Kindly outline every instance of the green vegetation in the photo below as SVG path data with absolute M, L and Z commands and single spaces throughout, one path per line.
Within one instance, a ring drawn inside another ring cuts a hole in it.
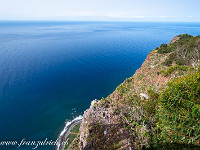
M 169 66 L 171 66 L 172 62 L 176 59 L 176 54 L 174 52 L 170 54 L 167 58 L 164 63 L 164 65 Z
M 78 133 L 76 137 L 71 144 L 67 147 L 65 147 L 65 150 L 80 150 L 79 147 L 79 142 L 80 134 Z
M 200 71 L 188 75 L 174 80 L 168 83 L 168 88 L 160 94 L 159 101 L 159 108 L 156 115 L 158 119 L 156 126 L 157 132 L 154 141 L 157 147 L 165 147 L 170 144 L 171 147 L 175 146 L 174 148 L 179 145 L 184 143 L 184 147 L 195 145 L 199 145 L 200 137 Z M 171 143 L 175 143 L 174 145 Z
M 69 136 L 68 136 L 66 145 L 65 146 L 65 150 L 69 149 L 67 148 L 70 147 L 70 146 L 75 138 L 76 138 L 78 133 L 79 133 L 80 124 L 79 124 L 75 126 L 74 126 L 70 132 Z
M 168 67 L 172 65 L 173 61 L 178 65 L 185 65 L 186 63 L 184 59 L 176 56 L 178 55 L 174 52 L 172 52 L 167 58 L 164 63 L 164 65 L 168 66 Z
M 113 146 L 113 150 L 116 150 L 120 148 L 123 144 L 124 143 L 119 142 L 121 143 L 114 143 Z
M 130 92 L 130 88 L 125 85 L 127 84 L 123 83 L 121 84 L 117 87 L 117 91 L 118 95 L 123 96 L 125 93 L 126 95 L 129 90 Z
M 102 97 L 101 101 L 103 102 L 101 104 L 105 106 L 105 107 L 109 106 L 107 105 L 110 104 L 110 101 L 106 98 Z
M 128 124 L 125 129 L 130 130 L 136 141 L 137 145 L 143 145 L 142 147 L 138 146 L 139 150 L 140 148 L 163 149 L 200 149 L 200 74 L 197 70 L 200 57 L 200 36 L 194 37 L 187 34 L 179 35 L 180 39 L 171 45 L 163 44 L 159 47 L 157 52 L 167 57 L 162 65 L 167 66 L 167 68 L 163 69 L 156 74 L 161 74 L 167 78 L 173 74 L 174 74 L 176 78 L 167 84 L 167 88 L 163 91 L 156 93 L 155 90 L 150 88 L 147 92 L 149 99 L 141 98 L 136 95 L 129 96 L 131 92 L 129 86 L 126 82 L 120 85 L 117 89 L 119 94 L 124 98 L 127 105 L 134 109 L 130 109 L 124 114 L 124 118 Z M 150 141 L 150 144 L 145 145 L 140 139 L 145 139 Z M 142 74 L 138 74 L 138 80 L 142 79 L 144 75 Z
M 158 53 L 162 54 L 171 52 L 173 49 L 173 47 L 171 46 L 166 45 L 168 44 L 163 44 L 158 48 L 156 49 L 158 49 Z
M 180 37 L 179 41 L 180 40 L 185 40 L 189 39 L 193 37 L 192 35 L 188 35 L 186 32 L 186 34 L 179 35 L 178 37 Z
M 186 66 L 174 65 L 176 66 L 171 66 L 165 71 L 166 70 L 162 70 L 157 74 L 161 74 L 160 73 L 164 75 L 166 77 L 172 74 L 173 73 L 178 72 L 179 75 L 183 75 L 184 72 L 188 72 L 189 71 L 190 72 L 195 71 L 195 68 Z
M 175 61 L 177 65 L 185 65 L 186 64 L 184 60 L 185 59 L 177 58 L 176 57 Z
M 120 97 L 119 102 L 126 106 L 126 110 L 120 110 L 118 114 L 123 114 L 124 121 L 128 124 L 124 127 L 131 132 L 133 137 L 138 149 L 146 148 L 157 149 L 196 149 L 200 149 L 200 74 L 197 70 L 200 58 L 200 36 L 194 37 L 187 34 L 178 35 L 179 40 L 169 45 L 163 43 L 158 49 L 156 47 L 158 55 L 166 59 L 159 67 L 160 71 L 156 74 L 161 74 L 166 77 L 169 77 L 174 74 L 175 79 L 168 83 L 167 86 L 157 92 L 150 81 L 141 72 L 136 75 L 140 85 L 136 87 L 141 91 L 145 91 L 149 98 L 148 99 L 139 97 L 132 89 L 134 84 L 134 78 L 127 79 L 117 87 L 117 93 Z M 114 147 L 118 147 L 117 143 Z M 149 90 L 145 90 L 149 87 Z
M 193 36 L 186 34 L 182 34 L 184 35 L 179 35 L 179 40 L 178 40 L 172 44 L 171 45 L 163 44 L 158 49 L 158 53 L 163 54 L 168 53 L 172 52 L 171 53 L 167 58 L 164 63 L 167 66 L 171 66 L 171 65 L 173 61 L 178 65 L 185 65 L 190 66 L 196 64 L 198 64 L 198 60 L 200 59 L 200 36 L 193 37 Z M 198 68 L 198 66 L 195 67 Z
M 143 108 L 144 106 L 144 110 L 146 113 L 146 115 L 148 118 L 154 116 L 156 111 L 156 108 L 158 101 L 159 94 L 154 91 L 155 90 L 149 89 L 148 92 L 149 97 L 150 97 L 149 99 L 144 101 Z

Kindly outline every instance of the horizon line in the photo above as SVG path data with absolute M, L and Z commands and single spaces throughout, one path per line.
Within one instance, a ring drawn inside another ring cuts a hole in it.
M 34 22 L 38 21 L 43 22 L 147 22 L 162 23 L 200 23 L 200 21 L 168 21 L 164 20 L 166 21 L 162 21 L 146 20 L 66 20 L 50 19 L 28 19 L 30 20 L 26 19 L 0 19 L 0 22 L 13 21 L 17 21 L 30 22 Z

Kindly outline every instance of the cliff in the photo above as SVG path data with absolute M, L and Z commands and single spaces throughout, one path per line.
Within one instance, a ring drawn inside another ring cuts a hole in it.
M 109 150 L 114 149 L 132 149 L 153 148 L 151 143 L 159 143 L 158 140 L 162 139 L 155 134 L 160 134 L 160 128 L 162 125 L 158 126 L 158 122 L 162 124 L 162 119 L 158 119 L 158 117 L 161 113 L 162 101 L 161 99 L 164 91 L 169 87 L 168 82 L 196 73 L 199 67 L 200 57 L 200 36 L 194 37 L 186 34 L 180 35 L 172 39 L 169 44 L 163 44 L 150 52 L 142 65 L 135 73 L 132 77 L 126 79 L 123 83 L 119 85 L 113 93 L 106 98 L 102 98 L 101 100 L 96 100 L 92 101 L 90 108 L 85 111 L 83 116 L 82 123 L 80 127 L 80 136 L 76 145 L 75 145 L 69 149 L 97 149 L 101 150 L 105 149 Z M 199 133 L 195 131 L 192 144 L 199 146 Z M 196 105 L 199 109 L 199 98 Z M 200 91 L 197 91 L 196 97 L 199 96 Z M 189 138 L 187 135 L 186 138 L 191 139 L 191 133 Z M 199 126 L 199 121 L 197 118 L 197 123 Z M 180 143 L 178 144 L 186 144 L 186 142 Z M 169 125 L 170 132 L 172 127 Z M 173 139 L 173 137 L 169 137 L 169 139 Z M 199 79 L 197 83 L 199 86 Z M 161 130 L 164 130 L 164 126 Z

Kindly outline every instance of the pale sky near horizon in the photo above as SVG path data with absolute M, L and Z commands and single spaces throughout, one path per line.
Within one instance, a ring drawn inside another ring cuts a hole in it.
M 0 0 L 0 20 L 79 20 L 110 21 L 169 21 L 200 22 L 200 11 L 199 7 L 200 5 L 200 0 L 138 0 Z

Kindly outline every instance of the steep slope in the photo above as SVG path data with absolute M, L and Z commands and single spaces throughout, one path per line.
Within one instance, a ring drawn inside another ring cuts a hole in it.
M 121 84 L 116 89 L 113 93 L 106 98 L 102 98 L 101 100 L 96 100 L 92 101 L 90 108 L 84 112 L 82 123 L 80 127 L 80 133 L 79 146 L 78 144 L 79 149 L 100 149 L 98 150 L 107 149 L 140 149 L 146 147 L 146 148 L 150 147 L 153 140 L 157 121 L 156 113 L 159 107 L 159 98 L 161 94 L 168 86 L 168 82 L 194 72 L 197 72 L 200 60 L 200 36 L 195 37 L 185 34 L 184 35 L 180 35 L 172 39 L 169 44 L 163 44 L 159 47 L 149 53 L 141 67 L 137 70 L 133 76 L 127 79 Z M 196 140 L 196 144 L 198 145 L 199 136 Z

